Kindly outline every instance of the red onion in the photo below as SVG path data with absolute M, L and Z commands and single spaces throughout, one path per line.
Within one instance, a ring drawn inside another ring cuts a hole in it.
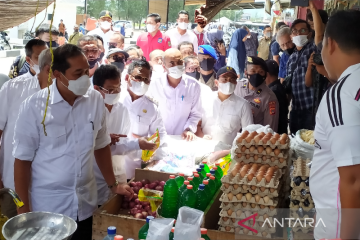
M 145 185 L 150 183 L 151 182 L 147 179 L 142 179 L 144 180 L 141 180 L 142 185 L 145 186 Z
M 143 186 L 141 182 L 139 181 L 137 182 L 136 183 L 137 187 L 142 188 Z
M 136 203 L 135 205 L 135 202 L 129 202 L 129 206 L 131 209 L 135 207 Z
M 143 217 L 142 213 L 136 213 L 135 216 L 135 218 L 139 219 L 143 219 Z
M 135 202 L 137 205 L 142 203 L 140 201 L 139 199 L 135 199 Z
M 130 185 L 132 187 L 136 187 L 138 185 L 134 182 L 131 182 Z
M 151 212 L 151 208 L 148 204 L 148 206 L 146 206 L 145 205 L 144 210 L 149 212 L 150 210 Z
M 142 214 L 145 219 L 146 219 L 146 218 L 148 215 L 148 213 L 144 211 L 143 210 Z
M 160 186 L 164 186 L 165 185 L 165 181 L 160 181 L 159 184 Z
M 150 183 L 149 186 L 150 189 L 155 189 L 156 185 L 155 183 Z
M 161 182 L 157 180 L 153 182 L 156 186 L 160 184 L 158 183 Z
M 163 191 L 163 186 L 159 185 L 155 187 L 155 190 L 162 191 Z

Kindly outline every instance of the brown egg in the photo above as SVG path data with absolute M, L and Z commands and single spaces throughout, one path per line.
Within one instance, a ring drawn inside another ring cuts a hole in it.
M 239 143 L 243 143 L 242 142 L 244 138 L 240 137 L 236 140 L 238 144 Z
M 259 171 L 266 170 L 270 167 L 269 166 L 268 164 L 266 164 L 262 165 L 259 169 Z
M 249 134 L 250 133 L 246 130 L 247 131 L 242 132 L 241 137 L 245 139 Z
M 255 161 L 259 160 L 258 159 L 258 155 L 255 155 L 254 158 Z
M 247 172 L 243 170 L 240 171 L 240 176 L 243 178 L 245 176 Z
M 247 176 L 248 181 L 251 181 L 253 179 L 254 175 L 255 174 L 251 173 Z
M 275 156 L 278 156 L 280 153 L 281 152 L 279 148 L 278 150 L 277 147 L 274 151 Z
M 255 195 L 255 201 L 258 202 L 259 202 L 261 197 L 259 195 Z
M 235 208 L 238 204 L 239 203 L 232 203 L 232 204 Z
M 260 205 L 260 208 L 263 209 L 267 206 L 264 205 Z
M 232 223 L 235 223 L 236 221 L 236 219 L 235 218 L 231 218 Z
M 247 235 L 249 232 L 249 230 L 245 228 L 243 228 L 243 233 Z
M 265 232 L 262 232 L 262 236 L 265 237 L 268 235 L 267 232 L 263 231 Z
M 261 192 L 263 192 L 267 189 L 265 187 L 260 187 Z
M 270 140 L 272 144 L 275 144 L 277 140 L 275 137 L 272 137 Z
M 250 135 L 254 137 L 258 135 L 259 134 L 255 131 L 251 132 Z
M 272 136 L 275 137 L 277 139 L 279 139 L 280 138 L 280 134 L 276 133 Z
M 271 134 L 270 132 L 266 134 L 266 136 L 271 138 L 272 136 L 272 132 Z
M 283 158 L 279 158 L 279 162 L 282 163 L 284 162 L 284 159 Z
M 262 161 L 265 161 L 263 162 L 267 161 L 267 157 L 265 155 L 263 156 L 262 157 Z
M 263 176 L 263 173 L 265 172 L 259 172 L 256 177 L 258 183 L 259 182 L 262 180 Z
M 264 132 L 260 132 L 259 135 L 259 136 L 264 137 L 266 134 Z
M 251 186 L 251 188 L 254 192 L 255 191 L 257 187 L 255 186 Z
M 272 175 L 266 175 L 265 178 L 267 183 L 269 183 L 271 180 L 272 179 Z
M 245 152 L 246 151 L 246 147 L 244 146 L 242 146 L 241 151 L 241 152 Z
M 273 206 L 268 207 L 271 209 L 269 210 L 274 210 L 276 208 Z
M 222 219 L 224 222 L 228 221 L 229 218 L 227 217 L 222 217 Z
M 249 150 L 250 152 L 254 152 L 255 148 L 256 150 L 255 146 L 251 146 Z
M 237 158 L 241 158 L 242 156 L 242 154 L 240 153 L 238 153 L 236 154 Z
M 271 188 L 269 189 L 272 194 L 275 190 L 274 188 L 273 188 Z
M 242 212 L 241 210 L 237 210 L 236 212 L 236 216 L 239 217 L 241 216 Z
M 268 203 L 270 199 L 268 196 L 266 196 L 263 198 L 265 203 Z
M 252 203 L 251 206 L 251 208 L 256 208 L 256 204 L 254 203 Z
M 245 142 L 250 143 L 253 138 L 254 137 L 250 135 L 244 139 L 247 141 Z
M 280 144 L 285 145 L 286 143 L 286 139 L 280 139 Z
M 264 147 L 262 146 L 258 146 L 257 149 L 258 153 L 262 153 L 264 149 Z
M 243 202 L 242 205 L 243 207 L 247 207 L 247 204 L 249 203 Z
M 241 229 L 241 227 L 236 227 L 235 229 L 235 233 L 239 233 Z
M 243 195 L 244 194 L 240 193 L 236 195 L 236 198 L 239 200 L 241 200 L 243 196 Z
M 247 209 L 244 213 L 245 217 L 250 217 L 248 216 L 252 215 L 252 212 L 248 210 Z
M 250 201 L 252 197 L 252 194 L 250 193 L 246 193 L 245 198 L 246 196 L 247 201 Z
M 265 144 L 267 144 L 270 139 L 271 138 L 269 138 L 266 136 L 265 135 L 262 139 L 262 143 Z
M 231 175 L 234 177 L 237 175 L 238 171 L 237 169 L 233 169 L 231 172 Z
M 258 136 L 254 137 L 254 140 L 257 145 L 261 139 L 261 136 L 260 135 L 256 135 Z
M 230 192 L 230 193 L 227 194 L 229 201 L 232 201 L 232 199 L 234 195 Z
M 247 153 L 245 157 L 247 158 L 245 159 L 248 159 L 250 158 L 250 155 L 248 154 Z
M 228 216 L 231 216 L 233 212 L 233 210 L 232 209 L 228 209 L 227 212 Z
M 230 185 L 229 183 L 223 183 L 223 185 L 224 185 L 226 189 L 228 189 Z
M 280 168 L 278 166 L 274 166 L 274 169 L 277 170 Z
M 267 147 L 266 149 L 266 153 L 269 154 L 271 154 L 272 150 L 270 147 Z
M 223 202 L 225 205 L 226 206 L 230 203 L 224 202 Z
M 275 161 L 275 157 L 271 157 L 270 159 L 272 163 L 273 162 Z
M 265 213 L 263 216 L 263 219 L 265 220 L 270 217 Z
M 247 190 L 248 188 L 248 186 L 246 185 L 242 185 L 243 190 Z
M 240 186 L 238 184 L 234 184 L 233 187 L 235 190 Z
M 225 228 L 226 231 L 230 231 L 231 229 L 231 227 L 227 226 Z

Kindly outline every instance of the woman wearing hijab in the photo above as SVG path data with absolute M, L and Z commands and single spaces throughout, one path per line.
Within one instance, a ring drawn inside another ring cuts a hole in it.
M 226 66 L 226 48 L 223 39 L 224 32 L 221 30 L 216 29 L 212 29 L 204 33 L 205 34 L 204 39 L 205 45 L 209 45 L 213 47 L 215 49 L 217 57 L 216 64 L 215 62 L 214 69 L 216 73 L 220 68 Z
M 238 29 L 233 33 L 229 48 L 229 53 L 227 65 L 232 67 L 233 68 L 234 68 L 238 75 L 238 78 L 243 78 L 245 66 L 246 52 L 245 45 L 243 40 L 247 37 L 248 33 L 246 30 L 242 29 Z

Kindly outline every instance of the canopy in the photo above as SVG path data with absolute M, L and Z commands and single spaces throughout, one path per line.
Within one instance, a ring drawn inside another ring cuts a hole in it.
M 36 8 L 38 13 L 42 11 L 49 5 L 54 1 L 52 0 L 0 0 L 0 31 L 3 31 L 7 29 L 12 27 L 17 26 L 35 16 Z M 44 20 L 47 21 L 47 19 Z

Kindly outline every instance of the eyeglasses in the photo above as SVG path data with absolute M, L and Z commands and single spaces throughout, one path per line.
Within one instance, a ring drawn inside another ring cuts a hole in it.
M 129 75 L 138 82 L 142 82 L 141 81 L 145 83 L 146 84 L 150 84 L 150 79 L 148 78 L 144 78 L 140 76 L 135 76 Z
M 86 54 L 97 54 L 99 51 L 99 49 L 86 49 L 84 50 L 83 48 L 83 52 Z
M 108 42 L 108 46 L 111 47 L 116 48 L 117 47 L 117 43 L 112 42 Z
M 124 62 L 124 58 L 122 57 L 117 56 L 119 55 L 115 55 L 111 57 L 109 58 L 111 58 L 116 62 Z
M 197 70 L 200 71 L 200 67 L 187 67 L 186 70 L 188 72 L 193 72 Z
M 104 91 L 106 91 L 106 94 L 113 94 L 120 93 L 121 90 L 120 87 L 114 89 L 108 90 L 102 87 L 99 87 Z
M 294 29 L 291 31 L 293 35 L 302 34 L 309 32 L 308 31 L 308 29 L 304 28 L 300 29 L 301 30 Z
M 126 64 L 129 64 L 133 62 L 133 61 L 140 60 L 137 58 L 129 58 L 126 60 Z

